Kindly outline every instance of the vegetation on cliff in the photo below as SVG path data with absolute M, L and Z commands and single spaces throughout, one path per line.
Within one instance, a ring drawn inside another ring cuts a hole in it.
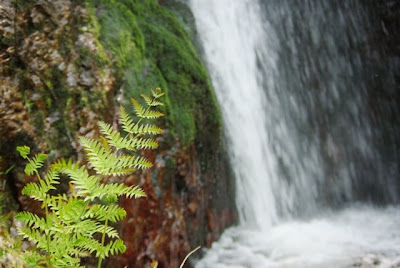
M 87 167 L 71 161 L 59 160 L 52 164 L 44 175 L 40 170 L 48 156 L 42 152 L 30 157 L 30 148 L 26 146 L 18 146 L 17 150 L 22 157 L 28 161 L 24 171 L 29 176 L 36 175 L 39 182 L 30 182 L 23 188 L 22 193 L 40 202 L 45 209 L 45 217 L 26 211 L 21 212 L 15 217 L 25 225 L 19 229 L 20 234 L 35 244 L 37 250 L 42 251 L 23 253 L 28 267 L 35 267 L 43 264 L 49 267 L 81 267 L 81 258 L 90 256 L 94 254 L 98 260 L 98 268 L 106 257 L 125 252 L 126 248 L 113 224 L 123 219 L 126 215 L 126 211 L 117 204 L 119 197 L 136 198 L 145 196 L 143 190 L 137 186 L 127 186 L 122 183 L 106 183 L 109 179 L 128 174 L 136 170 L 149 168 L 153 165 L 145 158 L 138 155 L 141 149 L 155 149 L 159 145 L 151 136 L 162 133 L 162 129 L 150 124 L 144 124 L 143 120 L 157 118 L 164 115 L 153 108 L 164 104 L 157 99 L 164 94 L 158 89 L 152 91 L 152 97 L 141 94 L 147 105 L 143 107 L 137 100 L 131 99 L 138 120 L 133 119 L 122 109 L 119 117 L 122 127 L 127 134 L 123 135 L 119 130 L 114 130 L 112 126 L 102 121 L 98 122 L 102 135 L 100 140 L 83 137 L 80 138 L 80 143 L 85 149 L 85 153 L 88 161 L 95 174 Z M 68 192 L 54 194 L 61 180 L 62 173 L 69 177 L 70 184 Z
M 21 161 L 15 152 L 15 146 L 26 144 L 35 152 L 47 152 L 50 163 L 61 157 L 70 157 L 84 165 L 83 148 L 78 140 L 78 136 L 95 137 L 101 131 L 95 123 L 102 120 L 116 127 L 121 105 L 127 108 L 131 96 L 137 97 L 143 90 L 160 86 L 166 93 L 163 111 L 166 115 L 162 123 L 168 130 L 157 139 L 161 146 L 153 153 L 143 153 L 155 164 L 152 172 L 146 171 L 120 178 L 128 185 L 140 185 L 148 195 L 146 201 L 122 199 L 120 204 L 127 210 L 127 217 L 119 227 L 119 231 L 128 248 L 126 254 L 111 261 L 122 266 L 133 264 L 144 266 L 156 258 L 163 267 L 177 267 L 190 248 L 199 245 L 210 244 L 234 218 L 233 186 L 227 166 L 227 160 L 221 146 L 221 120 L 206 71 L 200 61 L 180 20 L 163 5 L 154 0 L 137 1 L 133 0 L 113 1 L 32 0 L 26 1 L 3 0 L 0 6 L 0 124 L 0 145 L 4 158 L 3 166 L 8 167 L 15 163 L 17 167 L 4 177 L 6 181 L 7 202 L 17 204 L 23 209 L 39 214 L 44 212 L 39 204 L 20 194 L 25 183 L 36 181 L 35 177 L 24 175 Z M 68 191 L 68 185 L 62 183 L 58 186 L 60 191 Z M 159 1 L 165 4 L 174 1 Z
M 216 127 L 218 133 L 221 123 L 219 113 L 206 71 L 192 45 L 188 35 L 174 15 L 154 1 L 142 1 L 128 0 L 120 1 L 103 0 L 90 2 L 86 6 L 99 15 L 99 39 L 103 46 L 112 52 L 115 64 L 117 80 L 123 89 L 123 98 L 137 93 L 136 89 L 150 87 L 155 84 L 160 85 L 166 92 L 166 104 L 167 123 L 182 144 L 187 145 L 194 141 L 196 137 L 204 131 L 204 124 L 205 120 Z

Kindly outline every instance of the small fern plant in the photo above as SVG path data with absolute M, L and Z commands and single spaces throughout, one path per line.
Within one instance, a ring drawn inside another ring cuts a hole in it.
M 145 197 L 144 191 L 137 186 L 127 186 L 122 183 L 104 183 L 106 178 L 128 174 L 138 169 L 147 169 L 153 165 L 145 158 L 138 155 L 138 150 L 145 149 L 155 149 L 158 145 L 157 141 L 153 139 L 154 135 L 160 134 L 163 130 L 155 125 L 144 122 L 164 115 L 155 108 L 164 104 L 158 100 L 164 93 L 158 88 L 151 91 L 151 96 L 141 95 L 146 105 L 141 105 L 137 100 L 132 99 L 133 110 L 138 118 L 136 121 L 130 117 L 124 108 L 120 108 L 120 122 L 125 135 L 114 129 L 110 124 L 103 122 L 98 123 L 102 135 L 99 140 L 81 137 L 79 142 L 84 147 L 89 166 L 80 165 L 70 160 L 61 159 L 50 165 L 46 174 L 42 175 L 39 170 L 44 165 L 47 155 L 40 153 L 30 157 L 30 148 L 26 146 L 16 147 L 19 154 L 29 162 L 25 168 L 25 174 L 37 176 L 37 182 L 30 182 L 23 188 L 22 193 L 42 203 L 45 215 L 41 216 L 25 211 L 19 213 L 16 218 L 24 225 L 19 230 L 23 237 L 34 243 L 39 251 L 29 253 L 26 258 L 28 266 L 37 267 L 81 267 L 81 258 L 93 255 L 98 259 L 98 267 L 101 267 L 102 261 L 108 256 L 125 252 L 126 248 L 112 224 L 122 220 L 126 215 L 125 210 L 118 205 L 118 197 L 123 196 L 130 198 Z M 52 194 L 57 188 L 62 174 L 70 178 L 70 189 L 68 193 L 60 194 Z

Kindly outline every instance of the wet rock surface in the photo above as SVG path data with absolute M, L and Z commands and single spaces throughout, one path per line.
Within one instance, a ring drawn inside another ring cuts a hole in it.
M 0 146 L 6 167 L 14 163 L 16 167 L 5 178 L 16 203 L 21 209 L 42 213 L 40 205 L 21 195 L 21 190 L 27 182 L 34 181 L 35 177 L 27 177 L 23 171 L 23 162 L 14 151 L 16 146 L 26 144 L 35 152 L 48 152 L 50 161 L 63 157 L 70 157 L 84 163 L 83 154 L 77 140 L 79 136 L 98 136 L 97 120 L 104 120 L 115 126 L 119 125 L 117 114 L 127 88 L 123 82 L 124 77 L 118 74 L 116 58 L 99 40 L 99 25 L 93 10 L 75 1 L 61 0 L 18 1 L 4 0 L 0 5 L 0 106 Z M 157 152 L 141 152 L 155 164 L 152 170 L 117 179 L 129 185 L 140 185 L 149 197 L 137 200 L 120 200 L 129 215 L 119 226 L 121 235 L 127 245 L 127 253 L 109 259 L 106 267 L 150 267 L 151 261 L 158 260 L 158 267 L 177 267 L 189 251 L 199 245 L 206 246 L 219 237 L 223 229 L 234 223 L 236 219 L 233 190 L 233 181 L 226 154 L 220 145 L 220 127 L 213 116 L 215 107 L 206 106 L 196 110 L 196 124 L 204 125 L 190 142 L 182 145 L 173 133 L 174 123 L 168 122 L 167 131 L 159 138 L 160 146 Z M 203 87 L 196 85 L 198 91 L 195 98 L 201 98 L 197 103 L 208 105 L 209 92 L 201 92 Z M 86 265 L 91 266 L 91 260 L 86 260 Z M 141 88 L 136 90 L 149 90 Z
M 400 267 L 400 256 L 394 257 L 390 257 L 383 255 L 370 253 L 357 259 L 357 261 L 351 266 L 353 267 L 372 268 L 376 267 L 383 268 L 395 268 Z

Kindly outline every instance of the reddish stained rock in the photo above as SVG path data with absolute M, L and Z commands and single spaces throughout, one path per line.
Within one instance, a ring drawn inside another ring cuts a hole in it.
M 98 136 L 97 120 L 104 120 L 118 126 L 118 108 L 114 107 L 118 89 L 111 68 L 112 60 L 104 62 L 104 66 L 98 66 L 94 58 L 104 52 L 95 39 L 95 34 L 92 29 L 77 24 L 88 20 L 87 11 L 75 1 L 66 0 L 36 1 L 32 8 L 20 9 L 15 27 L 7 27 L 14 24 L 12 0 L 4 0 L 0 8 L 0 34 L 7 37 L 0 48 L 0 144 L 9 163 L 15 163 L 17 167 L 7 176 L 21 209 L 42 213 L 40 204 L 20 195 L 21 190 L 26 183 L 37 178 L 24 176 L 23 160 L 17 157 L 14 146 L 26 144 L 30 146 L 33 152 L 48 152 L 51 160 L 71 156 L 80 162 L 84 162 L 82 151 L 76 140 L 81 135 L 91 137 Z M 153 169 L 118 179 L 129 185 L 141 185 L 148 197 L 134 200 L 122 199 L 121 204 L 127 211 L 127 218 L 119 224 L 120 233 L 127 246 L 127 253 L 112 257 L 106 262 L 107 267 L 149 267 L 153 260 L 158 261 L 158 268 L 169 267 L 178 267 L 186 255 L 195 247 L 208 245 L 220 235 L 223 229 L 235 222 L 232 180 L 226 156 L 212 139 L 218 138 L 207 134 L 183 148 L 166 133 L 160 140 L 161 148 L 156 152 L 142 152 L 155 164 Z M 16 28 L 18 38 L 15 50 L 13 36 Z M 68 185 L 61 185 L 62 190 L 68 190 Z M 14 65 L 13 69 L 9 68 L 11 61 Z

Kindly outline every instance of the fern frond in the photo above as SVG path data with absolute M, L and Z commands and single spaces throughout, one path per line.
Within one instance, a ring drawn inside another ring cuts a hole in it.
M 101 199 L 107 196 L 121 196 L 123 195 L 129 198 L 135 197 L 133 198 L 145 197 L 146 195 L 144 191 L 140 188 L 137 186 L 129 186 L 129 187 L 123 184 L 115 183 L 111 183 L 113 184 L 102 184 L 93 192 L 91 197 L 97 197 Z
M 117 231 L 114 227 L 106 225 L 101 225 L 97 226 L 96 232 L 101 234 L 102 233 L 104 232 L 109 238 L 119 238 L 118 232 Z
M 17 146 L 16 150 L 19 152 L 20 156 L 24 158 L 25 159 L 27 159 L 29 154 L 30 154 L 30 147 L 29 147 L 25 145 L 23 146 Z
M 104 122 L 99 122 L 99 126 L 101 131 L 105 136 L 109 144 L 113 146 L 118 149 L 128 149 L 132 150 L 141 149 L 154 149 L 158 147 L 158 142 L 152 139 L 139 138 L 134 138 L 130 139 L 129 137 L 121 137 L 120 133 L 117 131 L 115 131 L 111 125 Z
M 30 182 L 23 188 L 21 193 L 24 195 L 30 196 L 32 198 L 36 200 L 44 202 L 46 199 L 46 192 L 41 191 L 41 188 L 38 183 Z
M 119 149 L 124 148 L 126 148 L 122 146 L 125 144 L 124 139 L 117 130 L 116 132 L 111 125 L 102 121 L 99 121 L 98 124 L 100 131 L 106 138 L 109 144 Z
M 81 145 L 85 148 L 87 155 L 88 160 L 92 167 L 100 174 L 105 174 L 104 170 L 108 169 L 110 165 L 113 166 L 117 161 L 115 156 L 113 156 L 111 151 L 103 147 L 99 141 L 83 137 L 80 137 L 80 141 Z
M 44 202 L 46 201 L 48 191 L 52 190 L 57 188 L 52 185 L 55 184 L 59 184 L 59 174 L 55 171 L 51 169 L 50 169 L 46 175 L 44 179 L 39 179 L 38 183 L 31 182 L 26 185 L 23 189 L 21 193 L 24 195 L 27 195 L 36 200 Z
M 148 106 L 151 106 L 153 99 L 145 94 L 140 94 L 140 95 L 145 101 Z
M 64 203 L 62 207 L 57 207 L 59 208 L 57 213 L 61 221 L 62 221 L 67 224 L 69 224 L 76 223 L 80 221 L 80 218 L 86 208 L 86 204 L 85 203 L 82 199 L 78 199 L 77 197 L 70 197 L 68 201 L 69 202 Z
M 132 97 L 131 101 L 135 112 L 138 117 L 143 118 L 151 119 L 156 118 L 163 116 L 163 112 L 162 114 L 161 112 L 148 109 L 146 109 L 137 101 L 133 98 Z
M 159 98 L 164 95 L 164 91 L 163 93 L 162 90 L 159 88 L 155 88 L 157 89 L 151 89 L 152 95 L 155 99 Z
M 111 162 L 109 163 L 105 163 L 104 167 L 101 171 L 100 173 L 106 175 L 112 175 L 125 174 L 131 172 L 136 169 L 146 169 L 151 167 L 152 163 L 147 160 L 146 158 L 138 156 L 130 156 L 126 155 L 118 156 L 119 157 L 112 155 L 107 159 Z
M 163 133 L 163 130 L 155 125 L 147 124 L 146 125 L 142 125 L 138 126 L 137 127 L 133 129 L 134 133 L 143 134 L 150 134 L 155 135 Z
M 113 153 L 111 151 L 104 148 L 99 141 L 91 139 L 84 137 L 80 137 L 80 144 L 85 148 L 89 162 L 95 169 L 100 163 L 106 159 L 107 159 L 108 154 L 109 155 Z
M 85 237 L 83 236 L 79 238 L 78 239 L 76 242 L 76 246 L 87 251 L 91 253 L 101 250 L 102 246 L 99 241 L 96 240 L 96 239 L 89 237 Z
M 85 214 L 84 217 L 90 218 L 94 218 L 101 221 L 105 221 L 116 222 L 122 220 L 126 215 L 126 211 L 121 207 L 117 205 L 104 205 L 96 204 L 92 206 L 91 206 Z
M 133 98 L 131 98 L 131 102 L 133 106 L 135 113 L 138 117 L 144 117 L 144 114 L 146 110 L 145 109 L 142 105 Z
M 90 167 L 97 171 L 97 176 L 90 175 L 86 166 L 62 159 L 50 166 L 50 170 L 43 179 L 39 174 L 38 169 L 42 167 L 47 156 L 46 154 L 36 154 L 33 158 L 29 158 L 30 148 L 26 146 L 17 147 L 17 152 L 30 163 L 26 164 L 25 173 L 29 175 L 36 174 L 39 180 L 37 183 L 28 183 L 24 188 L 22 193 L 42 202 L 45 207 L 46 217 L 42 218 L 30 212 L 20 212 L 17 217 L 24 226 L 18 230 L 24 237 L 36 244 L 37 249 L 43 251 L 46 256 L 45 261 L 46 267 L 80 267 L 80 258 L 88 256 L 93 253 L 99 258 L 99 268 L 103 259 L 111 255 L 125 252 L 126 248 L 115 227 L 108 225 L 112 222 L 117 222 L 126 217 L 126 211 L 121 207 L 117 205 L 118 197 L 137 198 L 146 196 L 143 190 L 137 186 L 127 186 L 121 183 L 102 184 L 100 175 L 120 175 L 139 169 L 150 168 L 153 164 L 143 157 L 124 154 L 123 148 L 133 151 L 137 149 L 153 149 L 158 146 L 158 142 L 145 136 L 163 133 L 162 129 L 154 125 L 148 124 L 140 124 L 143 119 L 151 119 L 161 117 L 163 113 L 150 109 L 164 104 L 156 99 L 165 94 L 158 88 L 152 91 L 152 96 L 140 94 L 147 106 L 142 106 L 136 99 L 131 99 L 135 114 L 140 118 L 136 123 L 121 106 L 120 118 L 123 129 L 129 134 L 125 137 L 111 125 L 104 122 L 99 122 L 99 127 L 103 136 L 100 141 L 83 137 L 80 138 L 80 143 L 85 150 Z M 71 195 L 61 194 L 55 196 L 49 195 L 50 191 L 56 189 L 55 185 L 60 183 L 60 174 L 65 174 L 71 179 Z M 40 260 L 40 255 L 34 255 L 32 259 Z M 109 243 L 104 245 L 105 240 Z
M 40 268 L 45 267 L 45 263 L 44 256 L 43 256 L 38 253 L 31 250 L 28 250 L 22 253 L 22 258 L 25 262 L 26 266 L 29 268 Z
M 80 265 L 80 258 L 76 257 L 73 257 L 68 255 L 64 255 L 56 259 L 55 263 L 55 267 L 76 268 L 78 268 L 85 267 Z
M 161 102 L 156 100 L 156 98 L 153 99 L 145 94 L 141 94 L 142 97 L 145 101 L 148 106 L 162 106 L 165 105 Z
M 38 169 L 42 167 L 45 159 L 47 159 L 47 155 L 45 154 L 39 153 L 34 156 L 32 160 L 28 158 L 29 163 L 26 165 L 25 170 L 24 170 L 27 175 L 32 175 L 36 172 L 38 172 Z
M 132 129 L 133 129 L 136 123 L 133 120 L 126 111 L 124 107 L 121 106 L 120 109 L 120 118 L 122 125 L 122 127 L 126 132 L 133 133 Z
M 141 149 L 156 149 L 158 146 L 158 142 L 153 139 L 139 138 L 135 138 L 131 140 L 132 145 L 131 146 Z
M 148 124 L 142 125 L 135 123 L 123 107 L 121 107 L 120 112 L 120 118 L 122 125 L 123 130 L 127 132 L 127 133 L 136 134 L 153 134 L 153 135 L 157 134 L 161 134 L 163 131 L 162 129 L 154 125 Z
M 119 239 L 117 239 L 115 240 L 110 242 L 106 245 L 101 248 L 96 253 L 96 257 L 103 258 L 107 257 L 111 254 L 112 255 L 123 253 L 126 251 L 126 247 L 124 244 L 123 240 Z
M 49 170 L 42 181 L 41 180 L 40 184 L 42 188 L 42 191 L 47 192 L 50 190 L 55 189 L 57 189 L 52 185 L 56 184 L 60 184 L 59 179 L 59 175 L 57 171 L 50 168 Z
M 64 206 L 64 203 L 67 203 L 69 199 L 66 194 L 60 194 L 56 196 L 48 196 L 46 200 L 48 207 L 53 211 L 57 211 L 62 207 Z
M 21 222 L 26 226 L 30 228 L 37 229 L 38 229 L 43 232 L 45 232 L 48 228 L 48 226 L 45 218 L 42 218 L 30 212 L 25 211 L 21 211 L 23 212 L 18 213 L 15 218 Z
M 75 238 L 78 239 L 82 236 L 89 237 L 90 237 L 97 232 L 98 232 L 98 229 L 103 225 L 98 222 L 92 219 L 84 219 L 72 225 L 66 226 L 65 228 L 68 232 L 73 233 Z
M 61 159 L 51 166 L 59 171 L 57 172 L 68 174 L 71 179 L 72 183 L 75 185 L 75 189 L 77 189 L 77 196 L 83 196 L 90 195 L 93 190 L 97 188 L 100 182 L 99 178 L 95 176 L 89 176 L 87 169 L 84 165 L 80 167 L 78 164 L 74 163 L 70 160 L 66 163 L 65 159 Z
M 148 109 L 150 110 L 148 110 L 144 113 L 142 117 L 144 118 L 151 119 L 158 118 L 164 116 L 164 114 L 158 111 L 152 110 Z
M 124 191 L 123 189 L 124 195 L 128 198 L 134 198 L 136 199 L 142 197 L 146 197 L 146 195 L 144 191 L 139 187 L 137 186 L 131 186 L 129 187 L 125 186 Z
M 23 188 L 22 193 L 23 195 L 27 195 L 36 200 L 44 202 L 46 201 L 48 191 L 52 190 L 57 188 L 52 185 L 55 184 L 59 184 L 59 174 L 54 170 L 50 169 L 46 175 L 44 179 L 39 179 L 38 183 L 31 182 L 29 183 Z
M 111 254 L 114 255 L 125 252 L 126 248 L 122 240 L 121 239 L 117 239 L 108 243 L 108 244 L 104 246 L 98 241 L 92 238 L 86 237 L 81 237 L 77 242 L 77 247 L 79 247 L 88 251 L 92 253 L 96 252 L 95 256 L 98 258 L 102 258 L 103 259 Z
M 114 155 L 109 151 L 104 149 L 98 141 L 89 139 L 81 136 L 80 140 L 82 145 L 86 149 L 89 162 L 96 172 L 103 175 L 114 175 L 116 176 L 129 173 L 138 168 L 145 169 L 151 167 L 153 164 L 146 159 L 142 157 L 130 156 L 125 155 L 119 156 Z
M 48 249 L 47 248 L 47 241 L 46 237 L 40 230 L 36 229 L 31 229 L 27 227 L 23 227 L 19 229 L 19 233 L 25 238 L 35 243 L 39 249 L 44 250 Z
M 125 128 L 125 126 L 123 126 L 123 129 L 127 132 L 133 134 L 149 134 L 154 135 L 163 133 L 163 130 L 160 128 L 154 125 L 149 124 L 145 124 L 143 125 L 137 125 L 133 126 L 130 128 Z

